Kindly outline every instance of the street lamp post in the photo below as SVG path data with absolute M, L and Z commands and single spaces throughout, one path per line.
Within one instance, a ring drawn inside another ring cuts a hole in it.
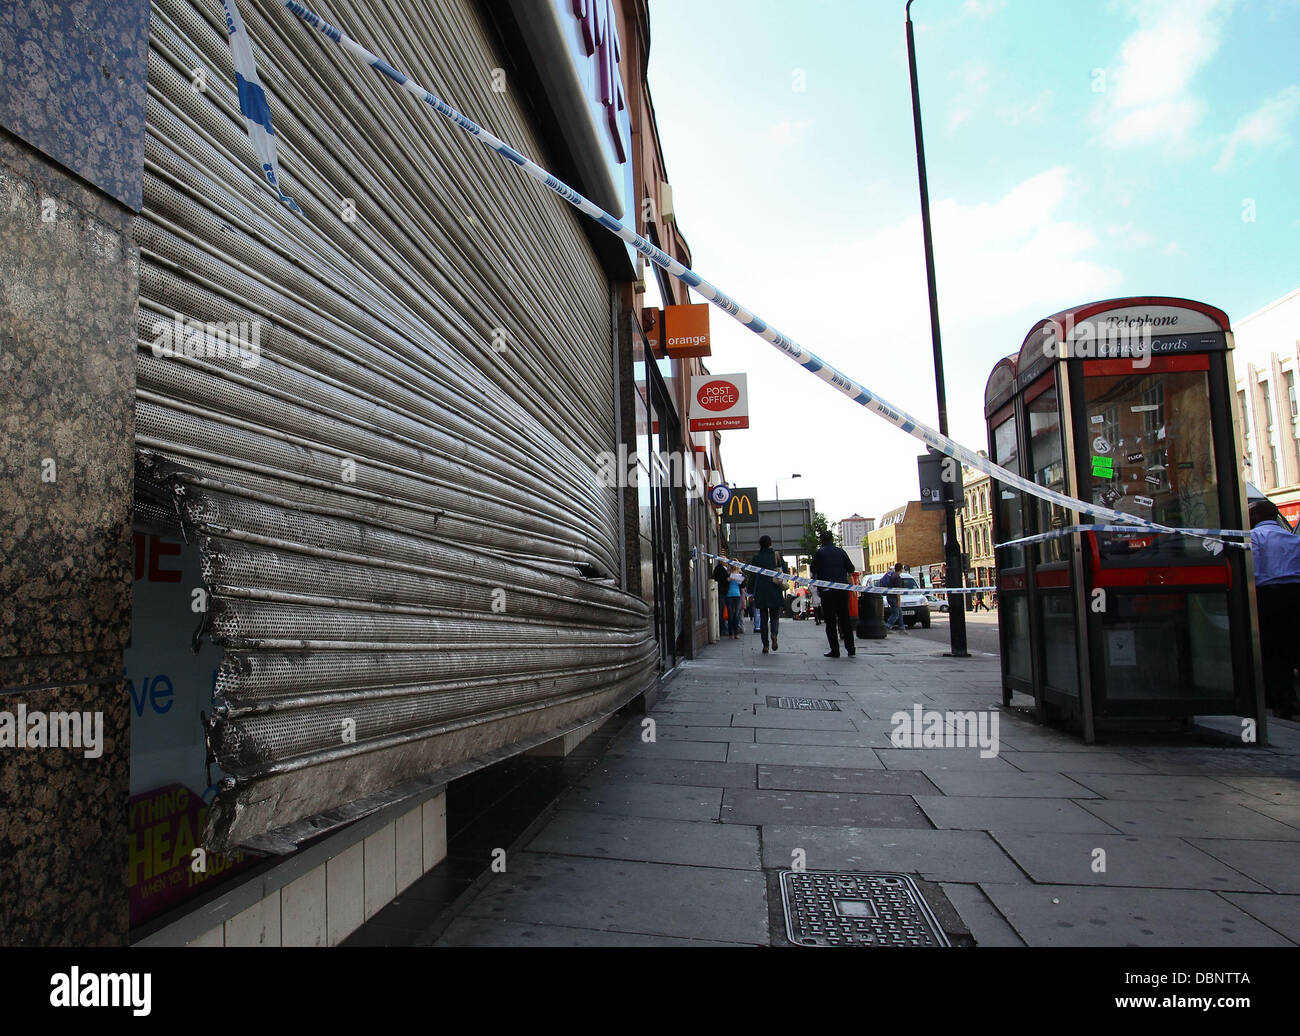
M 938 429 L 945 438 L 949 434 L 939 315 L 928 187 L 924 149 L 913 24 L 910 15 L 910 9 L 914 0 L 908 0 L 906 7 L 906 30 L 923 228 L 938 410 Z M 965 586 L 961 562 L 961 545 L 957 539 L 956 510 L 952 482 L 945 482 L 945 556 L 946 584 L 952 587 L 956 573 L 956 585 L 959 590 Z M 968 657 L 964 594 L 959 593 L 955 604 L 949 594 L 950 657 Z

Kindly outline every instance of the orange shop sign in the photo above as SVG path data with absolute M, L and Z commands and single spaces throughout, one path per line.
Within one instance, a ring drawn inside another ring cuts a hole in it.
M 743 374 L 727 375 L 694 375 L 691 380 L 690 432 L 742 429 L 749 428 L 747 385 L 747 376 Z
M 664 310 L 663 331 L 663 346 L 668 356 L 678 358 L 706 357 L 711 355 L 710 343 L 709 304 L 667 306 Z

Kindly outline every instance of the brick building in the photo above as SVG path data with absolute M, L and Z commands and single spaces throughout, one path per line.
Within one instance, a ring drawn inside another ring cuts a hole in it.
M 941 563 L 943 559 L 943 510 L 924 510 L 921 501 L 913 501 L 884 515 L 878 528 L 867 533 L 868 552 L 866 561 L 871 574 L 883 573 L 901 561 L 907 569 L 919 571 L 924 566 Z

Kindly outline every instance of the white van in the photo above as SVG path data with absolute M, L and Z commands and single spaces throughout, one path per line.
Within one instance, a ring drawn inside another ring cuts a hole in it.
M 930 602 L 913 575 L 906 573 L 902 573 L 903 588 L 900 592 L 904 623 L 908 628 L 918 624 L 923 628 L 931 628 Z M 870 576 L 870 586 L 879 587 L 884 574 Z M 889 613 L 889 601 L 886 595 L 885 604 L 885 615 Z

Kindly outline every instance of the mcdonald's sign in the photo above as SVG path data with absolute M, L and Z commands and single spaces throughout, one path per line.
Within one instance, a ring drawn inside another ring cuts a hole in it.
M 730 501 L 723 511 L 722 517 L 725 522 L 739 524 L 755 524 L 759 522 L 758 505 L 758 491 L 756 487 L 734 490 Z

